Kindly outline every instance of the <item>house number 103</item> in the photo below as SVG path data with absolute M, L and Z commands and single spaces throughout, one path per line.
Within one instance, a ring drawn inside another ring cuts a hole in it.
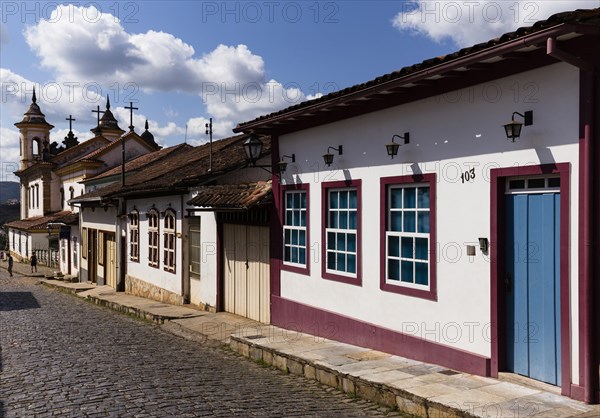
M 467 171 L 462 173 L 461 176 L 462 183 L 468 182 L 475 179 L 476 175 L 475 174 L 475 170 L 476 169 L 472 168 L 471 169 Z

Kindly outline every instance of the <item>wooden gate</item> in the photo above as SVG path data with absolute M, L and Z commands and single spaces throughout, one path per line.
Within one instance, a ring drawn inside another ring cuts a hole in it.
M 105 267 L 106 284 L 112 288 L 116 289 L 116 249 L 115 236 L 111 234 L 105 234 L 106 238 L 105 257 L 106 258 Z
M 269 228 L 262 226 L 252 226 L 237 224 L 223 224 L 223 274 L 224 310 L 242 316 L 265 323 L 270 323 L 270 280 L 269 257 Z

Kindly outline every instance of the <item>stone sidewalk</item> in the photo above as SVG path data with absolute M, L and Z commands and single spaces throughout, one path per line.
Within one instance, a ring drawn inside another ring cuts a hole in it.
M 98 304 L 129 314 L 135 315 L 157 323 L 166 331 L 184 338 L 213 346 L 226 345 L 231 349 L 255 361 L 275 367 L 285 372 L 304 376 L 356 396 L 392 407 L 409 414 L 424 417 L 562 417 L 600 418 L 600 405 L 588 405 L 559 395 L 554 388 L 545 385 L 528 386 L 522 382 L 508 381 L 505 377 L 499 380 L 472 375 L 376 351 L 259 323 L 251 320 L 227 313 L 209 313 L 189 307 L 170 305 L 116 292 L 108 286 L 97 286 L 42 278 L 40 282 L 50 287 L 75 294 Z M 30 276 L 29 266 L 24 269 L 16 264 L 15 272 Z

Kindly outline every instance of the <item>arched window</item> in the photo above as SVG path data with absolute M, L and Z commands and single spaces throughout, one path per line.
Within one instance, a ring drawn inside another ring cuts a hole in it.
M 159 266 L 159 222 L 159 214 L 155 209 L 151 209 L 147 214 L 148 222 L 148 261 L 150 266 L 158 268 Z
M 32 140 L 32 145 L 31 143 L 32 149 L 32 153 L 34 157 L 39 157 L 41 153 L 42 147 L 42 142 L 40 138 L 38 137 L 34 137 Z
M 164 239 L 164 270 L 171 272 L 175 272 L 175 251 L 176 215 L 174 211 L 169 209 L 165 212 L 164 223 L 164 231 L 163 235 Z
M 74 199 L 75 195 L 74 194 L 74 189 L 72 185 L 69 189 L 69 195 L 70 195 L 69 199 Z M 71 203 L 70 205 L 71 209 L 73 206 Z
M 139 213 L 136 209 L 130 213 L 129 217 L 130 223 L 129 227 L 130 247 L 130 260 L 133 261 L 139 262 Z

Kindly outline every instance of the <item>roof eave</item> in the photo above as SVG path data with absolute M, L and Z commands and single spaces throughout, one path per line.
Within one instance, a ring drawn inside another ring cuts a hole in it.
M 581 34 L 587 34 L 592 33 L 596 35 L 600 34 L 600 28 L 583 25 L 579 25 L 560 23 L 560 24 L 496 45 L 442 63 L 390 80 L 381 82 L 371 86 L 323 101 L 316 99 L 314 104 L 308 104 L 302 107 L 261 119 L 239 124 L 232 131 L 236 133 L 250 133 L 281 122 L 310 113 L 334 106 L 378 92 L 396 88 L 404 84 L 414 83 L 433 76 L 438 75 L 512 52 L 526 47 L 537 46 L 546 42 L 548 38 L 554 38 L 572 33 Z

